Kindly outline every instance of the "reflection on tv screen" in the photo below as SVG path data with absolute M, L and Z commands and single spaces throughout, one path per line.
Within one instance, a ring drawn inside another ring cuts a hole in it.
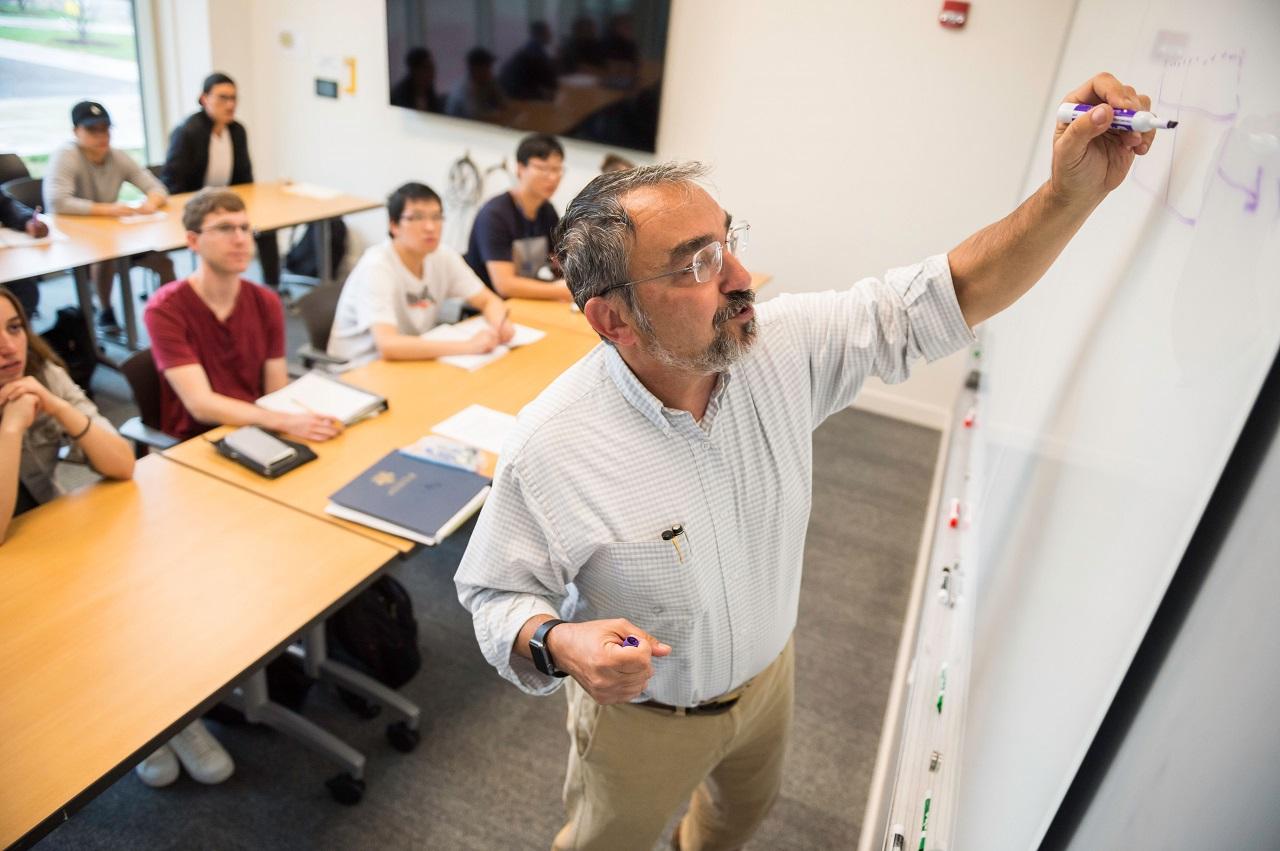
M 387 0 L 390 103 L 395 106 L 495 124 L 527 132 L 539 132 L 651 152 L 655 149 L 670 1 L 664 0 L 547 0 L 538 4 L 524 0 Z

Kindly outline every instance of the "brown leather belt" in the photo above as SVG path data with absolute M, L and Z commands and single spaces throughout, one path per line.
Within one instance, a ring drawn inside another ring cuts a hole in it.
M 677 716 L 692 715 L 717 715 L 728 711 L 738 702 L 739 696 L 731 699 L 701 704 L 691 707 L 679 707 L 652 700 L 642 702 L 637 705 L 665 711 Z
M 737 689 L 718 699 L 689 707 L 674 706 L 653 700 L 644 701 L 636 705 L 648 707 L 670 713 L 677 716 L 694 715 L 717 715 L 729 711 L 741 699 L 750 681 Z

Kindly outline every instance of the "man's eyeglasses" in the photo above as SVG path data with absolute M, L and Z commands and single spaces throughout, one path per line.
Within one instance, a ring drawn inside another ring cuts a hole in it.
M 562 176 L 566 169 L 562 166 L 546 165 L 530 161 L 527 165 L 527 167 L 539 173 L 551 176 Z
M 696 283 L 706 283 L 719 275 L 723 268 L 723 251 L 726 246 L 729 252 L 735 256 L 741 256 L 748 244 L 750 227 L 748 222 L 743 221 L 732 225 L 725 240 L 713 242 L 701 248 L 693 255 L 692 262 L 686 267 L 641 279 L 614 284 L 599 293 L 603 295 L 615 289 L 691 272 Z
M 253 234 L 252 226 L 248 224 L 222 223 L 193 231 L 198 234 L 205 233 L 212 233 L 222 237 L 230 237 L 237 233 L 248 236 Z

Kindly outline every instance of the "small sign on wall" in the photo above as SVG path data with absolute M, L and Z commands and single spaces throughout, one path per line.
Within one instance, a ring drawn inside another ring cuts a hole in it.
M 963 28 L 968 18 L 970 3 L 959 0 L 944 0 L 943 6 L 937 19 L 942 27 L 957 29 Z
M 320 58 L 315 64 L 315 78 L 316 92 L 317 96 L 338 99 L 340 90 L 348 95 L 354 95 L 356 91 L 356 65 L 357 61 L 355 57 L 340 57 L 329 55 Z

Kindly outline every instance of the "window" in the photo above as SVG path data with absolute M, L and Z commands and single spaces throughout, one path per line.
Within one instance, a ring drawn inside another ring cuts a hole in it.
M 36 178 L 44 174 L 51 152 L 71 138 L 70 108 L 80 100 L 98 101 L 112 117 L 112 146 L 124 150 L 144 165 L 149 161 L 143 113 L 133 0 L 0 0 L 0 129 L 0 151 L 18 153 Z

